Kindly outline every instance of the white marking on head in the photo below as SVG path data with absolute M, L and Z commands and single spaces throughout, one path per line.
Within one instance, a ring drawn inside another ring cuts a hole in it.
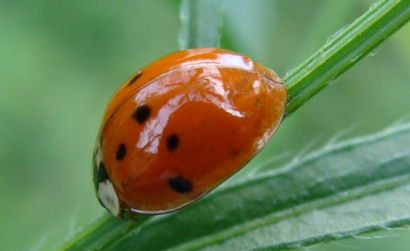
M 117 194 L 116 194 L 112 184 L 109 180 L 105 180 L 107 181 L 101 182 L 99 183 L 99 187 L 97 193 L 98 198 L 99 198 L 105 207 L 109 210 L 112 215 L 117 216 L 118 216 L 120 211 L 119 200 Z
M 98 168 L 100 163 L 102 160 L 101 152 L 100 147 L 100 140 L 98 139 L 97 138 L 96 143 L 94 149 L 95 157 L 94 159 L 96 167 Z
M 117 195 L 111 182 L 108 179 L 98 183 L 98 191 L 95 192 L 103 205 L 112 215 L 117 216 L 119 215 L 120 211 L 119 200 Z M 103 162 L 101 150 L 100 141 L 101 140 L 97 139 L 94 150 L 95 152 L 95 159 L 94 157 L 95 165 L 98 172 L 101 165 L 99 164 Z

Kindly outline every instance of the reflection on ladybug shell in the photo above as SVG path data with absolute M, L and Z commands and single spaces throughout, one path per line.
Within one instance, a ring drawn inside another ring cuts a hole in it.
M 125 211 L 140 214 L 160 214 L 174 211 L 192 203 L 205 195 L 240 169 L 255 156 L 268 141 L 278 126 L 283 116 L 287 100 L 287 93 L 282 81 L 275 73 L 245 56 L 226 50 L 215 48 L 201 48 L 175 52 L 150 64 L 130 78 L 114 95 L 108 105 L 103 118 L 94 153 L 94 184 L 100 203 L 115 216 L 122 216 Z

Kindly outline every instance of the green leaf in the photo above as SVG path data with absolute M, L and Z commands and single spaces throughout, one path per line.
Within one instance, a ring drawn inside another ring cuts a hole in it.
M 393 127 L 378 134 L 328 146 L 276 171 L 258 173 L 233 184 L 223 186 L 199 202 L 178 212 L 154 218 L 141 229 L 138 223 L 131 224 L 125 220 L 119 224 L 128 224 L 128 237 L 113 241 L 103 250 L 279 250 L 305 246 L 390 227 L 398 227 L 410 223 L 410 156 L 410 124 Z M 119 221 L 112 217 L 111 222 Z

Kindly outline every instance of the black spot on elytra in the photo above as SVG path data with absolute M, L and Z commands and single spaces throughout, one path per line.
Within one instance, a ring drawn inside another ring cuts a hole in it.
M 172 151 L 176 149 L 179 145 L 179 139 L 177 135 L 175 134 L 170 134 L 172 135 L 168 136 L 167 141 L 167 147 L 169 151 Z
M 139 106 L 134 113 L 132 117 L 134 119 L 140 124 L 141 124 L 147 120 L 150 115 L 151 111 L 151 109 L 148 105 L 144 104 L 144 105 Z
M 122 160 L 125 156 L 127 151 L 126 150 L 126 146 L 124 144 L 120 144 L 118 147 L 118 149 L 116 154 L 116 158 L 118 161 Z
M 176 176 L 178 177 L 173 177 L 168 179 L 168 183 L 171 188 L 175 191 L 179 193 L 186 193 L 191 191 L 193 187 L 193 186 L 190 182 L 186 180 L 181 176 Z
M 142 74 L 142 72 L 140 71 L 136 74 L 138 75 L 136 75 L 129 81 L 128 85 L 131 86 L 137 79 L 138 81 L 138 79 Z

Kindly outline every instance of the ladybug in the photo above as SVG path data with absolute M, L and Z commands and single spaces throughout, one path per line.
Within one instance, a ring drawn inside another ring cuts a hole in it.
M 106 109 L 97 138 L 93 156 L 93 178 L 95 191 L 101 205 L 113 215 L 123 217 L 127 211 L 132 216 L 138 214 L 153 215 L 167 213 L 180 209 L 198 200 L 239 170 L 257 154 L 267 143 L 281 122 L 287 102 L 287 93 L 282 80 L 271 70 L 245 56 L 227 50 L 216 48 L 198 48 L 175 52 L 156 61 L 139 71 L 126 81 L 113 96 Z

